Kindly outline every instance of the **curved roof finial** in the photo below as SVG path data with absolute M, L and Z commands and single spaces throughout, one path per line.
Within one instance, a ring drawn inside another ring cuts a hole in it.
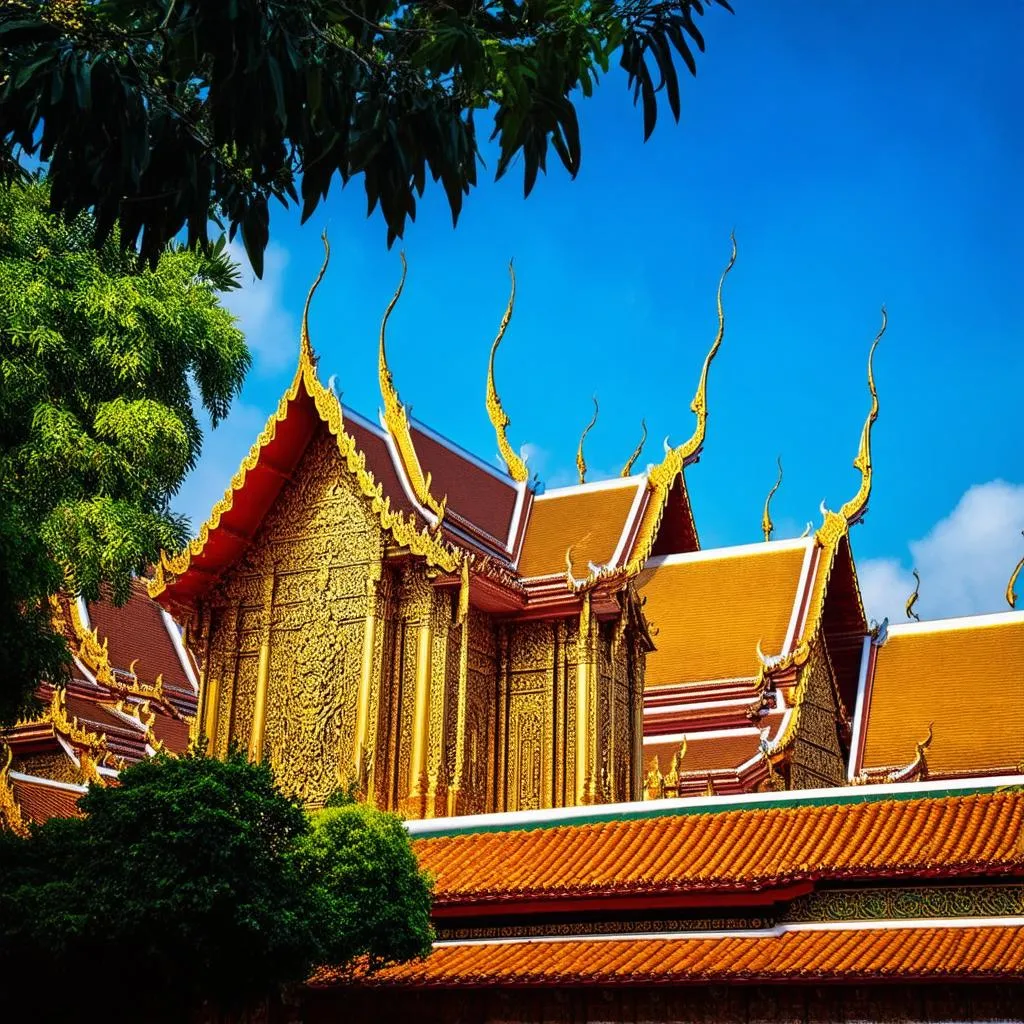
M 783 469 L 780 456 L 777 457 L 778 471 L 778 475 L 776 480 L 767 495 L 762 516 L 762 529 L 765 542 L 771 541 L 771 536 L 774 529 L 774 524 L 770 514 L 770 502 L 780 486 L 783 478 Z
M 384 407 L 384 418 L 386 426 L 397 447 L 407 476 L 416 499 L 436 516 L 439 524 L 445 513 L 446 499 L 439 502 L 430 493 L 430 473 L 424 476 L 412 439 L 407 411 L 400 401 L 387 360 L 385 339 L 387 323 L 403 291 L 407 272 L 406 255 L 401 251 L 402 275 L 398 286 L 386 309 L 381 325 L 379 339 L 379 381 Z
M 1015 609 L 1017 596 L 1015 592 L 1015 588 L 1017 580 L 1022 570 L 1024 570 L 1024 558 L 1023 556 L 1014 569 L 1008 582 L 1005 597 L 1011 609 Z M 1021 534 L 1024 535 L 1024 530 Z
M 597 422 L 599 409 L 597 395 L 593 396 L 594 410 L 593 416 L 582 432 L 579 443 L 576 459 L 580 485 L 585 482 L 587 467 L 584 456 L 584 442 L 587 435 Z
M 724 283 L 736 260 L 737 252 L 735 233 L 730 234 L 732 245 L 731 257 L 720 278 L 716 297 L 718 328 L 715 339 L 704 361 L 697 391 L 690 407 L 698 420 L 693 434 L 687 441 L 676 447 L 667 451 L 664 460 L 652 472 L 652 479 L 668 481 L 674 478 L 686 464 L 698 457 L 705 439 L 707 419 L 707 379 L 710 366 L 721 345 L 724 336 L 725 320 L 722 298 Z
M 300 336 L 300 364 L 308 364 L 311 368 L 315 368 L 317 360 L 312 348 L 308 326 L 308 317 L 313 297 L 325 274 L 330 259 L 330 248 L 326 227 L 321 236 L 324 249 L 324 258 L 319 271 L 307 295 L 302 316 Z
M 840 513 L 850 527 L 860 521 L 866 513 L 872 487 L 873 473 L 870 448 L 871 429 L 878 417 L 879 407 L 878 397 L 873 374 L 873 359 L 875 351 L 886 330 L 887 324 L 887 314 L 884 304 L 881 308 L 882 321 L 880 329 L 873 341 L 869 351 L 868 364 L 868 384 L 871 395 L 871 407 L 863 427 L 858 452 L 853 464 L 861 473 L 861 483 L 856 495 L 841 507 Z
M 641 439 L 629 457 L 622 470 L 620 476 L 624 478 L 629 477 L 632 472 L 632 467 L 640 455 L 647 439 L 648 434 L 645 419 L 641 419 L 642 432 Z
M 916 568 L 912 570 L 912 574 L 915 580 L 915 589 L 906 601 L 905 610 L 908 619 L 912 619 L 919 622 L 920 618 L 914 609 L 919 598 L 920 582 L 920 577 Z
M 509 300 L 496 337 L 492 345 L 489 358 L 486 397 L 486 406 L 489 418 L 495 430 L 500 454 L 506 465 L 510 476 L 517 482 L 526 482 L 529 476 L 524 460 L 513 450 L 508 440 L 506 431 L 510 420 L 503 407 L 494 382 L 494 364 L 496 352 L 513 314 L 516 288 L 513 261 L 509 260 L 509 269 L 511 288 Z

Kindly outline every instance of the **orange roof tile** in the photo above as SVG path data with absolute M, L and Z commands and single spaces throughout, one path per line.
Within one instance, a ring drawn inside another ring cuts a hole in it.
M 428 958 L 382 970 L 359 980 L 364 985 L 440 986 L 585 984 L 732 981 L 899 979 L 956 979 L 1017 978 L 1024 976 L 1024 928 L 1012 925 L 943 926 L 937 924 L 920 927 L 800 930 L 755 937 L 587 939 L 439 946 Z M 326 969 L 311 979 L 314 986 L 352 983 L 342 972 Z
M 916 743 L 926 737 L 930 723 L 934 723 L 933 740 L 926 753 L 929 776 L 981 774 L 1008 770 L 1024 762 L 1024 615 L 1008 614 L 961 621 L 953 628 L 939 622 L 892 628 L 885 644 L 878 648 L 866 717 L 863 769 L 904 766 L 915 757 Z
M 1024 792 L 1005 792 L 914 799 L 771 807 L 709 813 L 673 813 L 641 819 L 619 819 L 530 830 L 447 835 L 413 841 L 421 866 L 435 875 L 435 904 L 626 894 L 758 889 L 820 878 L 890 876 L 923 870 L 948 876 L 1024 871 Z
M 812 541 L 762 545 L 654 560 L 656 564 L 642 573 L 638 582 L 641 595 L 646 598 L 645 613 L 650 624 L 659 631 L 653 638 L 657 649 L 646 657 L 645 687 L 718 679 L 756 677 L 759 667 L 756 648 L 759 641 L 766 656 L 781 653 L 799 595 L 802 567 Z
M 572 562 L 575 576 L 586 576 L 588 561 L 603 566 L 611 561 L 625 529 L 638 489 L 637 481 L 628 479 L 610 486 L 603 484 L 584 489 L 572 488 L 566 495 L 554 491 L 534 499 L 527 527 L 518 569 L 523 578 L 565 573 L 566 548 L 572 545 Z
M 760 729 L 769 724 L 765 722 L 758 728 L 731 729 L 729 735 L 702 736 L 699 732 L 687 737 L 685 755 L 677 767 L 681 773 L 712 771 L 726 769 L 736 769 L 759 752 Z M 666 741 L 643 744 L 643 759 L 645 768 L 649 765 L 652 757 L 657 757 L 662 773 L 668 772 L 672 758 L 680 750 L 681 740 Z M 774 732 L 782 716 L 772 718 L 771 726 Z

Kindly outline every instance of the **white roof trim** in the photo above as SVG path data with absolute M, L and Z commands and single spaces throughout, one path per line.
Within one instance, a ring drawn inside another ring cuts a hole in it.
M 195 693 L 199 692 L 199 684 L 192 667 L 187 653 L 182 642 L 180 633 L 176 622 L 165 609 L 161 608 L 161 614 L 165 628 L 171 641 L 183 670 Z
M 661 714 L 685 710 L 690 711 L 697 711 L 748 706 L 752 703 L 750 696 L 716 701 L 697 702 L 655 706 L 645 709 L 644 714 L 648 715 Z M 781 691 L 775 691 L 775 697 L 781 697 Z
M 696 562 L 719 560 L 735 557 L 742 557 L 762 553 L 769 553 L 786 550 L 796 550 L 813 547 L 816 540 L 812 537 L 746 544 L 729 547 L 702 549 L 698 551 L 657 556 L 649 558 L 644 568 L 652 568 L 665 565 L 686 564 Z
M 811 577 L 807 584 L 807 601 L 804 607 L 794 638 L 794 643 L 797 636 L 804 636 L 811 610 L 811 600 L 814 582 L 817 578 L 821 558 L 824 557 L 822 548 L 816 545 L 812 550 L 812 559 L 810 571 Z
M 888 626 L 888 636 L 909 634 L 946 632 L 966 628 L 978 628 L 1017 624 L 1024 625 L 1024 610 L 964 616 L 919 622 L 903 623 Z
M 604 480 L 550 489 L 541 494 L 535 495 L 535 501 L 541 501 L 554 498 L 559 498 L 586 493 L 624 488 L 631 486 L 646 485 L 647 481 L 646 475 L 636 475 L 625 478 L 615 477 Z
M 387 430 L 383 412 L 379 413 L 381 425 L 384 430 L 384 440 L 406 497 L 413 506 L 432 528 L 437 525 L 437 518 L 434 513 L 422 506 L 418 501 L 413 491 L 397 448 L 391 435 Z
M 13 770 L 8 773 L 8 778 L 18 781 L 38 784 L 61 790 L 83 794 L 88 791 L 88 787 L 84 785 L 74 784 L 42 777 L 36 776 Z
M 526 501 L 528 487 L 526 481 L 521 481 L 516 484 L 517 495 L 505 548 L 509 554 L 510 558 L 514 558 L 514 564 L 518 566 L 518 558 L 521 553 L 514 550 L 516 540 Z
M 759 736 L 762 730 L 752 726 L 740 726 L 742 727 L 703 731 L 683 732 L 661 736 L 644 736 L 643 745 L 653 745 L 662 743 L 681 742 L 685 739 L 688 745 L 694 742 L 738 736 Z
M 83 626 L 87 630 L 92 628 L 91 620 L 89 615 L 87 603 L 80 594 L 75 599 L 79 616 Z
M 872 637 L 869 635 L 864 637 L 857 693 L 852 726 L 852 736 L 848 772 L 848 779 L 852 780 L 859 774 L 863 755 L 865 718 L 867 710 L 865 705 L 868 671 L 872 649 Z
M 645 477 L 638 477 L 639 482 L 632 505 L 626 519 L 618 542 L 609 564 L 613 566 L 618 566 L 623 556 L 626 543 L 636 521 L 644 497 L 647 490 L 647 481 Z
M 383 429 L 368 418 L 347 406 L 342 404 L 342 416 L 343 420 L 350 419 L 374 435 L 381 439 L 386 439 L 387 435 L 387 431 Z
M 783 653 L 788 654 L 792 651 L 796 638 L 798 627 L 803 625 L 798 622 L 803 604 L 803 599 L 807 588 L 811 565 L 816 545 L 811 544 L 807 547 L 794 599 L 792 612 L 783 647 Z M 809 608 L 809 600 L 807 605 L 804 609 L 805 613 Z
M 439 940 L 432 943 L 435 949 L 450 947 L 524 945 L 541 943 L 602 942 L 649 940 L 717 940 L 737 938 L 779 938 L 789 932 L 856 932 L 865 931 L 994 928 L 1018 928 L 1024 926 L 1024 916 L 1010 917 L 941 918 L 803 922 L 783 923 L 763 929 L 706 930 L 667 932 L 638 932 L 607 934 L 527 936 L 477 939 Z
M 499 829 L 503 826 L 515 827 L 532 824 L 572 824 L 574 819 L 583 818 L 590 824 L 602 820 L 613 821 L 626 814 L 633 818 L 644 808 L 644 801 L 508 812 L 412 820 L 403 823 L 411 836 L 426 837 L 433 832 L 448 833 L 454 830 L 469 832 L 476 828 Z M 846 786 L 803 790 L 702 797 L 670 798 L 650 802 L 651 816 L 661 816 L 674 810 L 690 811 L 700 807 L 712 812 L 724 806 L 731 808 L 770 806 L 776 803 L 784 803 L 788 806 L 830 798 L 841 803 L 854 803 L 859 793 Z M 873 785 L 869 787 L 871 799 L 892 795 L 946 793 L 960 790 L 989 791 L 1002 787 L 1024 785 L 1024 774 L 989 777 Z

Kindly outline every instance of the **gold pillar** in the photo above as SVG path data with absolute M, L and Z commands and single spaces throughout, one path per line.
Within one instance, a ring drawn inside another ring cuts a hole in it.
M 584 595 L 579 624 L 577 659 L 576 728 L 576 805 L 587 803 L 593 783 L 590 761 L 591 754 L 590 731 L 591 647 L 591 606 L 589 593 Z
M 417 796 L 422 795 L 426 772 L 427 744 L 429 720 L 432 632 L 431 622 L 429 618 L 419 624 L 417 639 L 414 727 L 410 769 L 410 795 Z
M 357 713 L 353 755 L 356 779 L 360 779 L 364 770 L 364 759 L 366 755 L 366 743 L 368 732 L 370 695 L 373 679 L 374 656 L 377 625 L 377 597 L 381 571 L 379 563 L 372 567 L 371 574 L 366 581 L 366 613 L 365 618 L 361 670 L 357 699 Z
M 462 576 L 459 594 L 456 623 L 461 628 L 460 641 L 458 687 L 456 711 L 456 736 L 453 775 L 447 798 L 447 812 L 450 817 L 459 814 L 460 796 L 464 781 L 465 767 L 468 688 L 469 613 L 469 577 L 468 560 L 463 560 Z
M 269 683 L 274 576 L 272 572 L 264 581 L 264 607 L 262 637 L 259 654 L 252 726 L 249 748 L 250 760 L 257 762 L 262 761 L 266 718 L 266 708 Z

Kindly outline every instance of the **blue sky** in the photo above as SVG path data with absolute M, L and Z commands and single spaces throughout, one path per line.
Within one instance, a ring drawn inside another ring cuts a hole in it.
M 429 190 L 404 242 L 410 266 L 406 292 L 391 321 L 388 346 L 397 385 L 416 416 L 486 458 L 496 449 L 483 404 L 487 354 L 508 296 L 507 260 L 517 260 L 518 303 L 497 364 L 513 445 L 530 444 L 531 462 L 550 486 L 573 482 L 576 445 L 596 392 L 602 411 L 586 447 L 593 478 L 617 473 L 647 420 L 651 437 L 640 462 L 657 461 L 666 434 L 677 444 L 693 430 L 689 404 L 715 326 L 714 292 L 735 226 L 740 256 L 726 287 L 727 332 L 710 380 L 710 420 L 704 456 L 687 477 L 703 547 L 757 541 L 763 501 L 781 453 L 786 477 L 773 505 L 778 537 L 800 533 L 823 499 L 836 508 L 857 489 L 852 462 L 867 405 L 865 359 L 885 302 L 890 326 L 875 359 L 882 412 L 874 434 L 875 485 L 870 514 L 853 536 L 869 611 L 901 618 L 913 565 L 922 571 L 920 610 L 925 617 L 1000 609 L 1006 578 L 1024 548 L 1024 476 L 1020 392 L 1024 371 L 1024 132 L 1020 125 L 1024 4 L 995 0 L 970 17 L 954 0 L 902 0 L 898 3 L 735 0 L 736 16 L 714 9 L 701 22 L 708 44 L 697 79 L 685 82 L 680 126 L 665 111 L 650 142 L 642 143 L 642 119 L 617 73 L 579 107 L 584 158 L 575 182 L 557 167 L 523 200 L 520 168 L 495 184 L 493 151 L 454 231 L 440 189 Z M 301 304 L 320 259 L 319 232 L 328 227 L 334 255 L 310 321 L 324 377 L 333 373 L 346 403 L 372 416 L 377 409 L 376 340 L 380 317 L 399 277 L 398 248 L 388 252 L 380 216 L 367 219 L 360 182 L 337 191 L 303 228 L 295 211 L 274 210 L 266 276 L 231 299 L 254 349 L 255 364 L 236 411 L 214 434 L 177 503 L 198 525 L 222 490 L 294 371 Z

